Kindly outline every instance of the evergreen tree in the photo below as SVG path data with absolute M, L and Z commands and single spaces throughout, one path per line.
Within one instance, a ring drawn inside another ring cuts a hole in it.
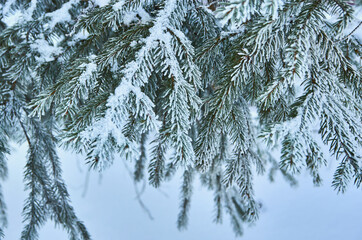
M 89 233 L 74 213 L 62 175 L 56 148 L 58 144 L 86 155 L 88 164 L 99 171 L 111 165 L 115 157 L 120 155 L 134 163 L 134 181 L 147 179 L 152 186 L 158 187 L 165 181 L 173 177 L 177 170 L 183 171 L 180 210 L 177 223 L 180 230 L 186 227 L 191 202 L 193 179 L 199 176 L 203 185 L 214 192 L 215 210 L 215 222 L 222 222 L 224 212 L 228 214 L 236 234 L 241 236 L 243 224 L 257 221 L 260 204 L 255 200 L 253 190 L 253 174 L 268 171 L 271 178 L 278 170 L 294 185 L 293 175 L 305 170 L 309 171 L 316 186 L 322 182 L 318 170 L 332 160 L 324 157 L 321 149 L 325 143 L 339 163 L 331 185 L 339 192 L 344 192 L 352 179 L 358 188 L 362 182 L 361 155 L 362 136 L 361 42 L 354 34 L 362 24 L 355 16 L 355 9 L 362 5 L 361 1 L 335 0 L 237 0 L 224 1 L 178 0 L 95 0 L 91 1 L 61 0 L 0 0 L 0 179 L 6 178 L 6 157 L 9 141 L 26 141 L 29 148 L 24 177 L 29 195 L 23 210 L 25 225 L 20 239 L 37 239 L 39 227 L 49 218 L 68 232 L 70 239 L 90 239 Z M 0 234 L 6 225 L 6 208 L 0 191 Z M 272 157 L 271 149 L 279 149 L 281 153 L 280 161 Z M 145 152 L 149 145 L 152 151 Z

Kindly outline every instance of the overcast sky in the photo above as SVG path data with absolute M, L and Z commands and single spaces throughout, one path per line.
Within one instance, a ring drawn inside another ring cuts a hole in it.
M 229 220 L 226 215 L 222 225 L 212 224 L 213 209 L 212 194 L 199 186 L 195 186 L 191 209 L 188 231 L 179 232 L 176 227 L 176 220 L 178 212 L 180 178 L 163 185 L 160 191 L 148 186 L 142 198 L 152 213 L 154 220 L 150 220 L 135 199 L 135 193 L 132 182 L 120 159 L 100 177 L 96 172 L 91 172 L 88 189 L 86 195 L 82 197 L 86 175 L 86 170 L 81 157 L 73 154 L 61 152 L 60 156 L 62 160 L 64 171 L 64 177 L 69 189 L 74 206 L 78 215 L 86 224 L 94 240 L 142 239 L 149 240 L 193 240 L 206 239 L 210 240 L 229 239 L 235 239 Z M 306 174 L 302 174 L 299 178 L 299 187 L 291 188 L 282 178 L 278 178 L 275 183 L 270 183 L 265 176 L 256 178 L 255 183 L 256 197 L 263 203 L 264 209 L 261 213 L 259 221 L 253 226 L 245 228 L 245 233 L 242 239 L 253 240 L 315 240 L 360 240 L 362 236 L 361 218 L 362 208 L 362 189 L 358 190 L 352 185 L 344 195 L 338 195 L 330 186 L 331 176 L 336 166 L 336 162 L 326 168 L 323 175 L 325 184 L 321 187 L 314 187 L 311 178 Z M 26 158 L 26 148 L 14 149 L 13 153 L 9 158 L 9 179 L 3 184 L 4 188 L 5 199 L 8 205 L 9 225 L 6 231 L 6 239 L 12 240 L 19 239 L 22 228 L 22 218 L 21 213 L 26 194 L 23 190 L 24 186 L 22 176 Z M 67 240 L 67 234 L 49 222 L 41 231 L 40 240 Z

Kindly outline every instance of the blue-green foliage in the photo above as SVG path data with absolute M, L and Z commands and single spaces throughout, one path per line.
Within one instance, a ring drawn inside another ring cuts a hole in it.
M 332 184 L 337 191 L 344 192 L 352 179 L 359 188 L 362 180 L 361 157 L 362 142 L 361 113 L 361 44 L 353 28 L 362 26 L 354 17 L 355 10 L 362 2 L 342 0 L 248 0 L 212 1 L 190 0 L 120 0 L 98 1 L 0 0 L 0 179 L 6 178 L 6 157 L 9 141 L 26 141 L 29 147 L 24 176 L 29 195 L 24 207 L 24 228 L 21 239 L 38 239 L 38 230 L 49 218 L 68 232 L 70 239 L 90 239 L 89 233 L 74 213 L 61 173 L 60 161 L 55 153 L 58 144 L 85 154 L 89 165 L 100 170 L 110 166 L 118 154 L 135 163 L 134 178 L 136 182 L 146 179 L 155 188 L 173 176 L 178 169 L 183 171 L 180 210 L 177 223 L 179 229 L 184 229 L 187 225 L 192 193 L 193 178 L 199 176 L 203 185 L 214 192 L 215 222 L 221 223 L 225 212 L 229 215 L 236 234 L 241 236 L 244 224 L 257 221 L 260 205 L 255 199 L 253 188 L 253 175 L 268 172 L 271 181 L 278 170 L 292 184 L 296 184 L 294 175 L 306 170 L 310 173 L 316 186 L 322 183 L 319 171 L 328 161 L 322 150 L 326 144 L 339 163 Z M 0 235 L 6 225 L 6 208 L 0 191 Z M 273 157 L 271 150 L 281 150 L 280 160 Z

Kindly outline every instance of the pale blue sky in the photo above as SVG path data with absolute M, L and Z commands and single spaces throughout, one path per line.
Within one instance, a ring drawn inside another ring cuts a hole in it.
M 85 197 L 82 196 L 86 171 L 84 165 L 79 168 L 83 161 L 81 157 L 62 152 L 60 156 L 63 164 L 64 174 L 77 214 L 86 224 L 94 240 L 139 240 L 197 240 L 201 239 L 216 240 L 235 239 L 226 214 L 223 225 L 216 225 L 212 223 L 213 209 L 212 194 L 199 186 L 195 186 L 190 217 L 189 227 L 187 231 L 179 232 L 175 224 L 178 211 L 179 178 L 162 186 L 161 190 L 167 193 L 168 197 L 159 191 L 148 186 L 143 198 L 155 218 L 153 221 L 149 220 L 135 199 L 135 194 L 132 182 L 128 174 L 120 160 L 116 160 L 114 165 L 104 173 L 99 183 L 100 176 L 95 172 L 91 173 L 88 191 Z M 264 208 L 259 220 L 254 226 L 245 228 L 245 233 L 242 239 L 253 240 L 358 240 L 362 239 L 361 215 L 362 211 L 362 190 L 351 186 L 345 195 L 338 195 L 330 186 L 332 171 L 335 167 L 335 162 L 324 171 L 325 184 L 318 188 L 313 186 L 311 178 L 306 174 L 302 174 L 299 178 L 299 187 L 291 188 L 282 178 L 278 178 L 275 183 L 270 183 L 265 176 L 256 178 L 255 187 L 257 199 L 262 201 Z M 9 179 L 3 184 L 5 197 L 8 207 L 9 225 L 6 231 L 6 239 L 12 240 L 19 239 L 22 227 L 21 211 L 26 194 L 23 189 L 22 175 L 26 157 L 26 151 L 24 147 L 15 151 L 9 158 Z M 67 240 L 67 234 L 60 229 L 54 229 L 53 223 L 48 223 L 41 231 L 40 240 Z

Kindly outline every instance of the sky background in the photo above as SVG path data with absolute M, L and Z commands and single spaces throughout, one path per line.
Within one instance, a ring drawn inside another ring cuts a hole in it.
M 163 184 L 160 191 L 149 186 L 141 197 L 152 213 L 154 220 L 150 220 L 135 199 L 136 195 L 132 181 L 121 159 L 116 159 L 114 165 L 100 176 L 97 172 L 90 172 L 88 189 L 83 197 L 87 172 L 83 158 L 74 154 L 60 151 L 64 172 L 63 174 L 69 190 L 74 208 L 80 219 L 84 221 L 94 240 L 142 239 L 149 240 L 193 240 L 206 239 L 210 240 L 229 239 L 236 239 L 233 232 L 227 215 L 225 215 L 224 223 L 216 225 L 212 221 L 214 207 L 212 194 L 196 183 L 192 200 L 188 230 L 180 232 L 176 227 L 179 199 L 180 175 L 175 177 L 173 181 Z M 337 194 L 330 186 L 334 170 L 337 162 L 333 161 L 323 170 L 324 183 L 322 187 L 314 187 L 310 176 L 306 173 L 302 173 L 299 177 L 299 186 L 293 188 L 279 176 L 274 183 L 270 183 L 266 176 L 256 177 L 255 182 L 255 195 L 262 202 L 263 206 L 259 221 L 253 226 L 245 226 L 244 235 L 241 239 L 254 240 L 307 240 L 358 240 L 362 239 L 361 215 L 362 211 L 362 189 L 356 189 L 352 184 L 346 194 Z M 24 201 L 27 195 L 24 191 L 23 176 L 23 171 L 26 159 L 26 145 L 20 147 L 13 145 L 13 153 L 9 158 L 9 176 L 7 181 L 3 184 L 5 199 L 8 205 L 8 215 L 9 225 L 5 233 L 5 239 L 13 240 L 19 239 L 22 228 L 22 218 L 21 214 Z M 61 228 L 54 228 L 54 224 L 50 221 L 40 230 L 40 240 L 68 240 L 67 235 Z

